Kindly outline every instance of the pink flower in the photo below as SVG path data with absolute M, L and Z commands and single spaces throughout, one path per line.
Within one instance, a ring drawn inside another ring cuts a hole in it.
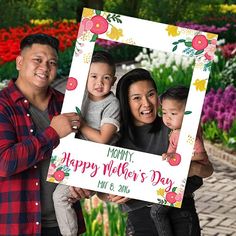
M 92 33 L 97 34 L 102 34 L 106 32 L 108 28 L 108 24 L 107 20 L 103 17 L 99 15 L 98 15 L 91 17 L 91 20 L 93 24 L 92 28 L 90 30 Z
M 193 38 L 192 43 L 192 47 L 197 50 L 201 50 L 205 49 L 208 45 L 208 41 L 204 35 L 197 35 Z
M 174 204 L 176 201 L 176 195 L 178 195 L 174 192 L 168 192 L 166 195 L 166 199 L 169 203 Z

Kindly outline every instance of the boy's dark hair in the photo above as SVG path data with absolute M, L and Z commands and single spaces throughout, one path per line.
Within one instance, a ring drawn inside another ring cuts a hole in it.
M 98 50 L 99 51 L 94 51 L 92 58 L 91 63 L 97 63 L 95 62 L 105 63 L 109 65 L 112 69 L 113 75 L 115 75 L 116 71 L 116 67 L 115 62 L 113 57 L 110 53 L 106 51 Z
M 160 95 L 160 99 L 161 103 L 164 99 L 171 99 L 179 101 L 186 101 L 188 96 L 189 90 L 189 88 L 179 85 L 181 86 L 172 87 L 168 89 L 162 94 Z
M 60 41 L 56 38 L 52 36 L 45 34 L 41 33 L 43 34 L 32 34 L 28 35 L 22 39 L 21 43 L 20 44 L 20 48 L 21 52 L 24 48 L 30 47 L 34 44 L 39 44 L 48 45 L 55 49 L 58 54 L 59 42 Z

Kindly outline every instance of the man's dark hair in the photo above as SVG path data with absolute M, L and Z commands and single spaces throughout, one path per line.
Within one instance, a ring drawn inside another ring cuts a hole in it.
M 164 99 L 173 99 L 179 101 L 186 101 L 188 96 L 189 90 L 190 89 L 184 86 L 180 85 L 181 86 L 172 87 L 168 89 L 162 94 L 160 95 L 160 99 L 161 103 Z
M 112 69 L 113 75 L 115 75 L 116 71 L 116 67 L 115 62 L 113 57 L 110 53 L 106 51 L 98 50 L 99 51 L 94 51 L 92 58 L 91 63 L 97 63 L 95 62 L 105 63 L 109 65 Z
M 20 48 L 21 52 L 24 48 L 30 47 L 34 44 L 39 44 L 48 45 L 55 49 L 58 54 L 59 44 L 59 40 L 56 38 L 52 36 L 45 34 L 30 34 L 23 38 L 20 44 Z

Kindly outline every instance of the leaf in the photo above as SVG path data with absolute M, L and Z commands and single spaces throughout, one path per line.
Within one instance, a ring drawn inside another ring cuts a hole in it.
M 172 190 L 174 193 L 176 191 L 177 187 L 173 187 Z
M 91 42 L 95 42 L 97 40 L 98 36 L 97 34 L 94 34 L 91 40 L 89 41 Z
M 195 52 L 195 55 L 198 55 L 204 52 L 204 50 L 199 50 Z
M 185 39 L 181 39 L 177 41 L 180 43 L 185 42 Z
M 180 42 L 176 41 L 178 42 L 174 42 L 171 44 L 176 45 Z
M 101 11 L 99 10 L 95 10 L 96 15 L 100 15 L 101 13 Z
M 184 42 L 185 46 L 190 47 L 192 47 L 192 42 Z
M 192 111 L 186 111 L 185 110 L 184 115 L 188 115 L 192 113 Z
M 111 15 L 112 14 L 108 14 L 107 18 L 108 22 L 111 22 L 111 17 L 110 19 Z
M 176 51 L 177 47 L 177 44 L 172 50 L 172 52 Z
M 79 116 L 81 113 L 81 109 L 80 111 L 79 107 L 76 106 L 76 111 Z

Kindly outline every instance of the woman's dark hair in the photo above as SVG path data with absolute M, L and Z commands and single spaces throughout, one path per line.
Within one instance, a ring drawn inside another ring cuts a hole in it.
M 48 45 L 55 49 L 58 54 L 59 42 L 60 41 L 56 38 L 52 36 L 45 34 L 41 33 L 43 34 L 32 34 L 28 35 L 22 39 L 21 43 L 20 44 L 20 48 L 21 52 L 24 48 L 30 47 L 34 44 L 39 44 Z
M 168 89 L 163 93 L 160 95 L 160 99 L 161 103 L 164 99 L 171 99 L 181 101 L 186 101 L 188 96 L 189 90 L 189 88 L 179 85 L 181 86 L 172 87 Z
M 137 68 L 130 71 L 121 77 L 118 82 L 116 89 L 116 95 L 119 100 L 121 108 L 121 134 L 122 136 L 126 135 L 135 143 L 134 139 L 135 127 L 132 114 L 131 113 L 129 105 L 129 99 L 128 95 L 130 86 L 134 83 L 141 81 L 150 81 L 156 91 L 157 89 L 156 85 L 151 75 L 147 70 L 141 68 Z M 156 131 L 160 126 L 160 117 L 157 116 L 157 117 L 153 125 L 153 129 L 150 130 L 152 131 Z
M 99 51 L 94 51 L 92 58 L 91 63 L 95 63 L 97 62 L 104 63 L 108 64 L 111 68 L 114 76 L 116 72 L 116 67 L 114 58 L 113 57 L 109 52 L 101 50 L 97 50 Z

